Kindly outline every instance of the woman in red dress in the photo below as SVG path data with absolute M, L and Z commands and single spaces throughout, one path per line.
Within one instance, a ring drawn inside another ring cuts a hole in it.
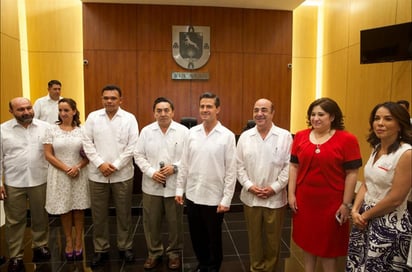
M 307 111 L 307 116 L 309 128 L 297 133 L 294 138 L 291 155 L 288 196 L 289 204 L 293 212 L 293 230 L 292 237 L 296 244 L 304 250 L 304 264 L 306 272 L 315 271 L 316 263 L 319 256 L 324 272 L 337 272 L 337 258 L 347 254 L 349 235 L 349 217 L 359 168 L 362 164 L 361 156 L 357 138 L 344 130 L 343 118 L 341 110 L 335 101 L 329 98 L 320 98 L 311 103 Z

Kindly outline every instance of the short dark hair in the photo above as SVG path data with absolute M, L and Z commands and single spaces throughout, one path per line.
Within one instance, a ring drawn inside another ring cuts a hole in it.
M 119 97 L 122 97 L 122 92 L 119 86 L 115 85 L 108 85 L 104 86 L 101 92 L 102 95 L 104 91 L 112 91 L 114 90 L 118 92 L 119 93 Z
M 58 80 L 50 80 L 48 83 L 48 88 L 51 88 L 53 85 L 57 85 L 62 86 L 61 82 Z
M 326 112 L 330 114 L 330 115 L 334 117 L 334 119 L 331 124 L 331 129 L 343 130 L 344 129 L 344 125 L 343 116 L 342 112 L 338 105 L 333 99 L 325 97 L 326 98 L 320 98 L 312 102 L 309 107 L 307 111 L 307 122 L 308 126 L 311 126 L 310 118 L 314 107 L 319 106 Z
M 156 105 L 162 102 L 164 102 L 169 103 L 169 104 L 173 112 L 174 110 L 174 106 L 172 101 L 167 98 L 163 97 L 159 97 L 155 99 L 153 106 L 153 111 L 155 111 L 155 109 Z
M 202 94 L 201 94 L 199 98 L 199 103 L 201 99 L 206 98 L 210 98 L 215 100 L 215 103 L 214 103 L 217 109 L 220 105 L 220 99 L 217 95 L 210 92 L 206 92 Z
M 79 126 L 81 123 L 80 118 L 80 114 L 77 108 L 77 104 L 73 99 L 69 98 L 63 98 L 58 101 L 58 104 L 63 103 L 68 103 L 71 109 L 76 111 L 76 113 L 73 117 L 72 124 L 70 124 L 74 127 L 75 126 Z M 62 121 L 59 114 L 58 117 L 58 121 L 56 121 L 56 124 L 61 124 L 62 122 Z
M 396 103 L 400 105 L 403 105 L 407 108 L 405 109 L 409 109 L 410 103 L 406 100 L 398 100 Z
M 379 146 L 380 140 L 376 135 L 373 129 L 373 124 L 375 120 L 375 116 L 378 109 L 382 107 L 386 108 L 390 113 L 393 118 L 397 121 L 400 127 L 400 132 L 399 130 L 398 136 L 394 143 L 388 148 L 388 153 L 395 152 L 399 147 L 401 141 L 412 144 L 412 128 L 410 124 L 410 116 L 407 110 L 405 110 L 402 106 L 397 103 L 389 101 L 389 102 L 380 103 L 374 107 L 370 115 L 369 119 L 369 123 L 370 127 L 369 130 L 369 134 L 367 138 L 368 143 L 373 147 L 375 147 L 375 152 L 379 150 Z

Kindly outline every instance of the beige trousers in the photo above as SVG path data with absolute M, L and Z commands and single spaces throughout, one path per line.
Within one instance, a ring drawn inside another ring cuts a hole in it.
M 89 182 L 91 198 L 91 205 L 93 225 L 93 236 L 94 252 L 107 252 L 110 247 L 109 216 L 109 207 L 110 199 L 112 199 L 116 212 L 117 240 L 117 248 L 122 251 L 132 249 L 133 245 L 133 229 L 131 215 L 131 211 L 133 183 L 133 179 L 132 179 L 121 182 L 111 183 L 103 183 L 95 182 L 90 180 Z
M 29 203 L 31 218 L 31 223 L 32 245 L 33 248 L 47 245 L 49 232 L 48 225 L 49 224 L 48 215 L 45 209 L 46 191 L 46 183 L 38 186 L 19 188 L 5 185 L 7 197 L 4 201 L 5 217 L 6 215 L 5 234 L 10 258 L 23 258 L 25 230 L 27 223 L 27 204 Z
M 162 256 L 164 252 L 163 241 L 162 243 L 163 222 L 167 222 L 168 238 L 168 245 L 165 253 L 170 258 L 180 257 L 183 246 L 183 206 L 176 203 L 173 197 L 154 196 L 143 193 L 143 224 L 147 247 L 148 249 L 148 255 L 155 258 Z
M 286 207 L 286 206 L 281 208 L 273 209 L 262 207 L 251 207 L 244 205 L 244 214 L 248 232 L 248 236 L 250 257 L 250 271 L 253 272 L 257 271 L 272 272 L 277 271 L 276 268 L 280 255 L 281 235 Z

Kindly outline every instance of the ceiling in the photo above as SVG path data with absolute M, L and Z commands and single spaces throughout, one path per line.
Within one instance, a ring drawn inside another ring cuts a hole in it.
M 305 1 L 303 0 L 80 0 L 84 3 L 102 3 L 125 4 L 143 4 L 166 5 L 173 5 L 196 6 L 204 6 L 223 7 L 242 8 L 259 9 L 282 10 L 289 10 L 291 11 L 297 7 Z

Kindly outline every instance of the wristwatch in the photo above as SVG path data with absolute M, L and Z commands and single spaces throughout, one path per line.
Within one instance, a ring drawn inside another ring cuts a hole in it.
M 178 172 L 178 169 L 177 165 L 173 164 L 174 175 L 175 174 L 179 173 Z

